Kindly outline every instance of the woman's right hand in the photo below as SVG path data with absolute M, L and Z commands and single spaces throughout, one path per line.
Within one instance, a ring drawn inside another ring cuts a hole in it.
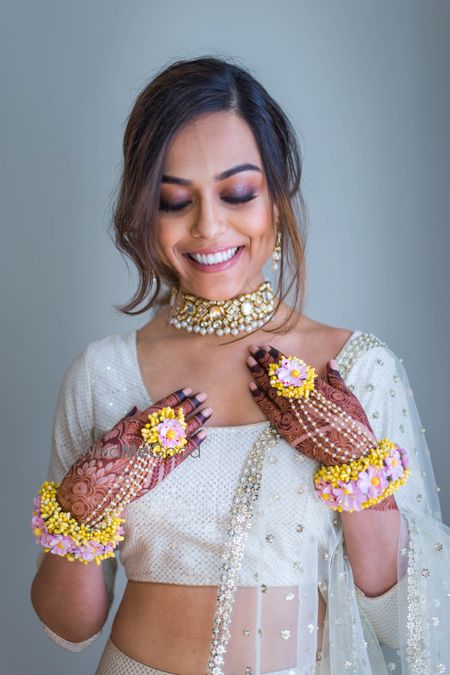
M 109 431 L 98 440 L 89 451 L 76 460 L 62 480 L 57 492 L 58 501 L 64 511 L 69 511 L 78 522 L 83 523 L 106 496 L 102 509 L 108 506 L 124 482 L 118 479 L 132 460 L 136 461 L 136 451 L 144 441 L 140 431 L 148 421 L 148 415 L 165 407 L 169 406 L 175 409 L 181 407 L 185 416 L 187 425 L 185 430 L 187 442 L 182 452 L 165 458 L 150 456 L 147 475 L 131 502 L 144 495 L 162 481 L 174 469 L 197 449 L 206 436 L 206 430 L 200 428 L 212 413 L 212 408 L 207 408 L 196 411 L 199 406 L 208 396 L 203 392 L 193 396 L 190 387 L 172 393 L 140 412 L 135 406 Z

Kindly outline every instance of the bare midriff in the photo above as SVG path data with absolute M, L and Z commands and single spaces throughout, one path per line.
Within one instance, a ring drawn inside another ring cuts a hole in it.
M 140 663 L 177 675 L 196 675 L 206 673 L 218 590 L 216 586 L 193 586 L 148 582 L 128 581 L 123 597 L 112 626 L 111 641 L 124 653 Z M 296 596 L 297 588 L 283 587 L 269 587 L 265 595 L 268 603 L 266 612 L 262 614 L 261 634 L 278 635 L 277 626 L 291 631 L 292 639 L 280 641 L 280 648 L 275 647 L 272 639 L 267 642 L 267 652 L 262 654 L 263 673 L 291 667 L 296 663 L 296 630 L 298 611 L 298 601 L 286 603 L 285 597 L 291 590 Z M 254 650 L 256 591 L 256 587 L 240 587 L 236 593 L 230 627 L 231 635 L 225 660 L 225 673 L 245 672 L 245 667 L 254 661 Z M 318 590 L 318 613 L 317 650 L 321 648 L 326 604 Z M 249 628 L 249 637 L 243 637 L 243 627 Z

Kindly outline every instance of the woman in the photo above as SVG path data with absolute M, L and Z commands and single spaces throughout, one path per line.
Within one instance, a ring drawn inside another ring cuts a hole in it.
M 130 315 L 140 302 L 157 311 L 142 328 L 91 342 L 68 366 L 61 385 L 55 416 L 48 480 L 55 482 L 50 502 L 73 518 L 73 539 L 50 527 L 41 498 L 35 501 L 33 524 L 36 540 L 55 556 L 41 553 L 31 601 L 49 636 L 70 651 L 83 649 L 101 634 L 112 600 L 117 548 L 129 580 L 96 673 L 252 674 L 257 673 L 435 673 L 450 667 L 449 651 L 444 641 L 448 617 L 448 528 L 443 525 L 432 467 L 408 379 L 400 360 L 377 336 L 322 324 L 303 314 L 305 253 L 300 153 L 295 132 L 281 108 L 246 70 L 215 57 L 175 62 L 157 76 L 139 95 L 129 118 L 124 138 L 124 170 L 114 217 L 116 245 L 138 265 L 141 285 L 130 303 L 119 309 Z M 367 466 L 351 489 L 348 477 L 332 485 L 324 471 L 359 459 L 383 437 L 393 443 L 382 469 Z M 123 506 L 122 518 L 111 521 L 115 539 L 109 544 L 76 540 L 78 526 L 99 523 Z M 270 258 L 278 267 L 276 290 L 265 278 L 263 267 Z M 128 448 L 142 448 L 143 437 L 151 454 L 139 457 Z M 101 563 L 69 564 L 70 555 Z M 292 306 L 284 299 L 293 288 Z

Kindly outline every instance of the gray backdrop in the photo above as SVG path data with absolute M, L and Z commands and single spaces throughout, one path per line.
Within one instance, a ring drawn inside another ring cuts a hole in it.
M 231 1 L 225 3 L 127 0 L 27 1 L 3 2 L 0 35 L 2 96 L 1 158 L 3 310 L 2 344 L 3 500 L 1 674 L 92 674 L 101 652 L 125 582 L 121 571 L 116 585 L 117 599 L 102 638 L 81 654 L 70 655 L 47 639 L 30 605 L 29 592 L 37 549 L 29 525 L 32 501 L 47 468 L 51 426 L 57 390 L 66 365 L 89 341 L 145 323 L 146 318 L 132 319 L 115 313 L 111 305 L 129 299 L 135 281 L 106 233 L 112 192 L 118 176 L 124 120 L 137 93 L 161 66 L 176 58 L 212 53 L 237 58 L 250 68 L 286 110 L 299 132 L 304 152 L 304 190 L 310 214 L 308 314 L 319 321 L 377 333 L 404 360 L 427 433 L 446 523 L 450 513 L 447 436 L 449 316 L 448 300 L 450 109 L 449 62 L 450 3 L 444 2 L 395 1 L 359 2 Z

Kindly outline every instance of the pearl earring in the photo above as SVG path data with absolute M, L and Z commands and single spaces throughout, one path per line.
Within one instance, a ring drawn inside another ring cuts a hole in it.
M 281 259 L 281 234 L 280 230 L 277 230 L 275 245 L 272 255 L 272 270 L 275 272 L 278 268 L 279 264 L 278 264 Z

